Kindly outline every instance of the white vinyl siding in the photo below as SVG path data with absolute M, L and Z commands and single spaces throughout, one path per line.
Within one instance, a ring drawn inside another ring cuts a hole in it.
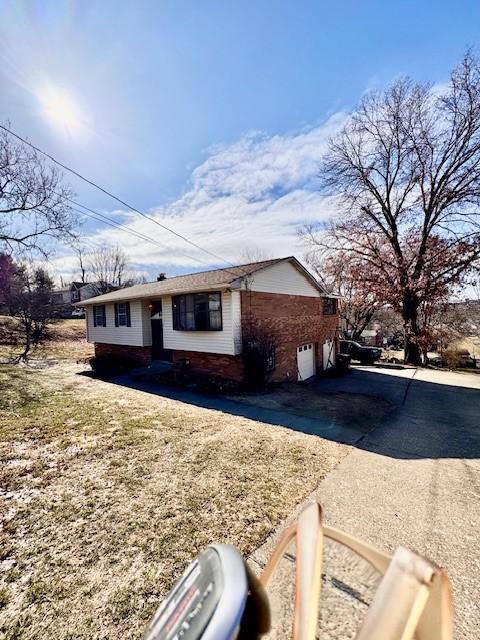
M 171 296 L 162 297 L 164 348 L 169 349 L 224 354 L 234 354 L 239 353 L 234 337 L 234 333 L 239 331 L 238 327 L 241 323 L 240 312 L 239 293 L 222 292 L 222 315 L 223 327 L 221 331 L 178 331 L 173 329 L 172 302 Z M 236 299 L 232 305 L 232 298 Z
M 115 309 L 113 303 L 105 305 L 106 317 L 106 326 L 94 326 L 93 317 L 93 306 L 88 306 L 86 310 L 87 328 L 88 341 L 93 342 L 124 345 L 145 346 L 143 333 L 142 310 L 142 305 L 141 301 L 130 301 L 130 307 L 131 327 L 121 326 L 115 327 Z
M 296 295 L 314 297 L 321 297 L 320 293 L 297 268 L 289 262 L 282 262 L 259 271 L 255 273 L 249 278 L 250 284 L 249 288 L 253 291 L 280 294 Z

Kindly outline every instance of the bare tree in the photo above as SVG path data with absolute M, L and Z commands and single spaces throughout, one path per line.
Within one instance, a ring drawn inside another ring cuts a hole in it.
M 104 246 L 88 254 L 86 261 L 89 276 L 97 290 L 97 294 L 107 293 L 113 287 L 119 288 L 129 286 L 136 276 L 129 271 L 128 267 L 129 259 L 125 252 L 118 245 L 113 247 Z
M 322 250 L 326 248 L 353 253 L 364 262 L 384 288 L 385 300 L 400 310 L 404 321 L 406 361 L 417 364 L 421 361 L 419 311 L 424 301 L 440 299 L 465 283 L 469 273 L 480 257 L 480 64 L 473 54 L 467 53 L 457 68 L 453 71 L 447 88 L 439 91 L 429 85 L 417 84 L 408 79 L 400 79 L 385 91 L 369 93 L 352 115 L 342 132 L 331 141 L 329 151 L 321 168 L 322 183 L 326 192 L 339 194 L 342 212 L 328 229 L 308 229 L 305 234 L 311 244 Z
M 83 245 L 79 242 L 75 242 L 72 247 L 76 254 L 78 263 L 79 271 L 79 281 L 84 284 L 87 283 L 87 265 L 86 261 L 87 257 L 87 251 Z
M 273 256 L 267 251 L 258 246 L 254 245 L 250 245 L 242 250 L 241 256 L 242 260 L 246 263 L 250 263 L 259 262 L 271 259 Z
M 69 188 L 62 185 L 63 176 L 56 168 L 45 164 L 35 151 L 13 140 L 6 131 L 0 129 L 0 249 L 9 252 L 32 252 L 46 257 L 49 253 L 49 240 L 72 239 L 75 221 L 68 203 L 73 194 Z
M 368 274 L 364 272 L 363 265 L 353 254 L 342 252 L 337 252 L 321 258 L 314 250 L 306 259 L 324 286 L 326 290 L 340 295 L 339 312 L 347 336 L 354 340 L 358 340 L 371 321 L 376 311 L 381 305 L 376 289 L 370 286 Z
M 383 306 L 376 310 L 372 319 L 372 324 L 376 324 L 380 327 L 383 334 L 386 339 L 388 344 L 393 345 L 402 343 L 403 333 L 403 322 L 400 314 L 390 306 Z

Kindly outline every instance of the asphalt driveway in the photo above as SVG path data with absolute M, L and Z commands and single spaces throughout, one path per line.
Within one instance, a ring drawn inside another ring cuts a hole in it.
M 456 638 L 477 639 L 480 626 L 480 411 L 480 375 L 421 370 L 388 370 L 371 367 L 358 367 L 348 377 L 318 381 L 314 386 L 320 391 L 360 393 L 384 398 L 396 408 L 386 415 L 380 424 L 355 444 L 355 449 L 323 481 L 314 495 L 324 506 L 326 521 L 391 552 L 401 543 L 437 562 L 447 570 L 453 582 L 456 614 Z M 268 552 L 269 544 L 255 556 L 261 563 Z
M 480 459 L 480 375 L 419 369 L 388 369 L 372 367 L 356 367 L 350 376 L 317 381 L 314 388 L 323 393 L 327 392 L 364 394 L 388 401 L 395 407 L 395 411 L 386 415 L 379 426 L 373 429 L 357 446 L 382 454 L 403 458 L 455 458 Z
M 329 419 L 321 412 L 312 417 L 224 398 L 210 398 L 191 392 L 166 388 L 125 378 L 114 382 L 191 404 L 238 415 L 352 445 L 352 451 L 323 481 L 311 497 L 319 499 L 323 506 L 327 522 L 391 552 L 402 544 L 434 560 L 448 571 L 453 583 L 456 614 L 456 638 L 476 640 L 480 626 L 480 445 L 480 375 L 426 370 L 355 367 L 351 374 L 345 377 L 319 380 L 309 387 L 312 393 L 337 395 L 344 394 L 346 401 L 353 395 L 385 400 L 393 407 L 378 421 L 372 421 L 372 429 L 359 428 L 357 415 L 352 415 L 351 424 Z M 267 556 L 275 539 L 275 535 L 251 557 L 261 564 Z

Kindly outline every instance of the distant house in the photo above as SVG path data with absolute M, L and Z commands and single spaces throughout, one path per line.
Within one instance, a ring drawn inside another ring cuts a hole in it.
M 107 292 L 117 289 L 114 286 L 101 283 L 87 283 L 74 281 L 69 286 L 54 290 L 51 295 L 51 304 L 56 308 L 56 313 L 62 317 L 70 317 L 75 308 L 74 305 L 84 300 L 92 298 L 102 292 Z M 79 312 L 83 308 L 79 305 Z
M 56 307 L 64 307 L 71 306 L 71 293 L 69 287 L 65 287 L 63 288 L 54 290 L 51 295 L 51 300 L 52 304 Z
M 384 347 L 384 336 L 383 332 L 379 329 L 373 328 L 375 329 L 366 329 L 361 333 L 360 340 L 361 343 L 368 346 L 380 347 Z
M 274 351 L 269 358 L 272 380 L 305 380 L 334 364 L 339 320 L 337 302 L 301 264 L 295 257 L 288 257 L 163 279 L 156 282 L 128 287 L 81 302 L 86 309 L 87 339 L 95 344 L 95 355 L 114 354 L 127 356 L 145 365 L 154 360 L 189 361 L 191 368 L 237 380 L 243 379 L 242 336 L 250 320 L 267 323 L 274 328 L 277 338 Z
M 103 285 L 102 283 L 94 283 L 72 282 L 70 288 L 70 302 L 73 304 L 93 297 L 105 292 L 110 291 L 115 289 L 115 287 L 107 285 Z

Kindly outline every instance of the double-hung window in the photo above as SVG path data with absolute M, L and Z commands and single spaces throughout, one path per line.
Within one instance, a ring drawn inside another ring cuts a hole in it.
M 335 315 L 337 311 L 337 300 L 334 298 L 323 298 L 323 315 Z
M 115 326 L 117 327 L 122 326 L 129 327 L 131 326 L 130 313 L 130 302 L 124 302 L 122 303 L 115 303 Z
M 106 327 L 106 316 L 105 305 L 93 305 L 93 315 L 94 327 L 101 326 Z
M 173 319 L 173 330 L 190 331 L 218 331 L 222 330 L 222 317 L 221 292 L 211 292 L 205 293 L 186 294 L 172 297 Z

